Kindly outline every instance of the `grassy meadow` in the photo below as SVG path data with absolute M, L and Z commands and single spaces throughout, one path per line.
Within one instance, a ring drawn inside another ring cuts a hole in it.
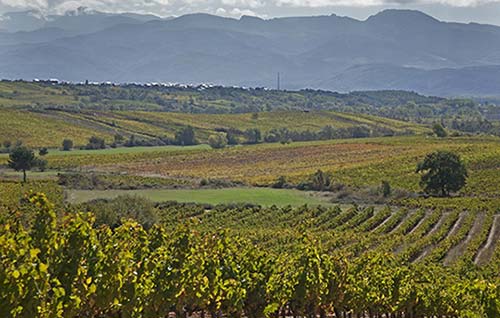
M 79 203 L 85 202 L 97 199 L 112 199 L 124 195 L 140 196 L 155 202 L 159 202 L 174 201 L 184 203 L 195 203 L 216 205 L 221 204 L 228 204 L 249 203 L 264 206 L 276 206 L 331 205 L 327 200 L 312 194 L 303 191 L 283 189 L 253 188 L 240 187 L 238 188 L 214 189 L 177 189 L 173 190 L 169 189 L 139 190 L 104 190 L 100 191 L 92 190 L 68 190 L 66 193 L 68 202 Z

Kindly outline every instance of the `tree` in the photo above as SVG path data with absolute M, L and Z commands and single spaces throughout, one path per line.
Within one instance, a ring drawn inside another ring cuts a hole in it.
M 223 134 L 218 134 L 214 135 L 211 135 L 208 140 L 209 145 L 214 149 L 221 149 L 226 147 L 228 143 L 227 137 Z
M 73 147 L 73 141 L 69 139 L 64 139 L 62 143 L 63 152 L 64 151 L 70 151 Z
M 336 132 L 334 128 L 330 125 L 327 125 L 322 128 L 320 132 L 320 138 L 323 139 L 327 140 L 334 139 L 335 137 Z
M 447 132 L 446 131 L 442 125 L 438 123 L 435 123 L 433 127 L 433 131 L 436 136 L 440 138 L 443 138 L 447 136 Z
M 252 144 L 256 144 L 260 142 L 262 137 L 261 136 L 261 132 L 259 129 L 255 128 L 253 129 L 247 129 L 245 132 L 245 136 L 247 140 L 247 143 Z
M 450 192 L 454 192 L 458 191 L 465 186 L 468 174 L 465 166 L 457 154 L 447 151 L 438 151 L 429 154 L 425 157 L 424 161 L 419 163 L 416 170 L 417 173 L 423 173 L 420 183 L 425 193 L 442 196 L 449 196 Z
M 9 168 L 13 169 L 16 171 L 23 171 L 23 182 L 27 181 L 26 172 L 27 170 L 31 170 L 33 167 L 37 165 L 37 160 L 33 151 L 25 147 L 17 147 L 10 153 L 8 163 Z
M 228 131 L 226 135 L 227 140 L 229 145 L 235 145 L 239 144 L 239 141 L 237 135 L 230 131 Z
M 178 145 L 186 146 L 190 145 L 194 145 L 196 144 L 195 133 L 193 127 L 189 126 L 187 126 L 175 134 L 175 140 Z
M 102 138 L 94 136 L 93 136 L 89 138 L 89 141 L 87 145 L 86 144 L 86 149 L 92 150 L 101 149 L 105 149 L 106 147 L 105 140 Z

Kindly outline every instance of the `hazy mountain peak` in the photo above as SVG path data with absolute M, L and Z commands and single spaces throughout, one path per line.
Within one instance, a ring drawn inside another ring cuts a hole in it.
M 242 15 L 240 18 L 241 21 L 258 21 L 256 22 L 265 21 L 261 18 L 256 16 Z
M 202 13 L 186 15 L 169 20 L 145 16 L 140 19 L 122 14 L 87 14 L 84 8 L 78 16 L 61 16 L 43 25 L 45 31 L 22 34 L 0 34 L 0 78 L 57 78 L 76 82 L 88 79 L 94 81 L 204 83 L 257 87 L 275 87 L 277 73 L 282 74 L 284 87 L 292 89 L 315 88 L 344 91 L 364 89 L 404 89 L 439 95 L 458 94 L 500 95 L 500 59 L 500 28 L 473 24 L 443 23 L 419 11 L 403 10 L 386 10 L 364 21 L 333 15 L 263 19 L 247 16 L 236 19 Z
M 440 21 L 433 17 L 421 11 L 415 10 L 386 9 L 372 16 L 367 19 L 368 22 L 379 22 L 381 21 L 385 23 L 413 23 L 417 22 L 424 23 L 434 23 Z

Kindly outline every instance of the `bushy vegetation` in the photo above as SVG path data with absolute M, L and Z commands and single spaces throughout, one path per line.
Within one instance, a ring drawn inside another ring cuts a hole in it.
M 130 196 L 124 195 L 111 200 L 97 200 L 86 203 L 78 207 L 80 210 L 92 212 L 95 216 L 95 226 L 106 225 L 115 228 L 121 225 L 124 220 L 132 219 L 135 220 L 145 228 L 150 228 L 159 221 L 158 211 L 157 210 L 152 202 L 141 197 L 135 196 Z
M 119 174 L 101 174 L 86 172 L 88 173 L 58 173 L 58 184 L 68 189 L 93 190 L 105 190 L 118 189 L 123 190 L 146 189 L 169 189 L 191 187 L 196 186 L 195 182 L 183 179 L 152 177 L 134 176 Z
M 355 236 L 345 229 L 363 232 L 372 229 L 376 232 L 389 231 L 389 224 L 376 228 L 383 218 L 376 221 L 372 210 L 311 210 L 305 207 L 298 210 L 280 210 L 286 216 L 312 216 L 318 221 L 324 218 L 325 224 L 341 232 L 333 237 L 335 244 L 326 246 L 311 232 L 291 231 L 279 233 L 288 237 L 282 249 L 256 248 L 254 243 L 230 230 L 195 231 L 196 222 L 174 227 L 154 226 L 148 230 L 131 220 L 125 220 L 111 229 L 106 226 L 96 227 L 94 216 L 84 213 L 67 213 L 58 219 L 56 212 L 43 194 L 33 194 L 27 197 L 27 208 L 33 211 L 33 222 L 23 225 L 8 217 L 0 226 L 0 275 L 0 314 L 4 317 L 163 317 L 174 311 L 178 317 L 193 314 L 215 317 L 225 316 L 276 317 L 287 315 L 306 317 L 353 314 L 376 318 L 382 313 L 402 317 L 432 316 L 437 317 L 455 316 L 477 318 L 497 318 L 500 310 L 498 263 L 492 262 L 491 268 L 480 269 L 469 265 L 449 268 L 435 264 L 402 262 L 395 256 L 377 249 L 367 251 L 357 244 L 357 253 L 351 254 L 335 247 Z M 407 251 L 423 250 L 428 240 L 422 234 L 425 227 L 436 223 L 437 210 L 410 238 L 418 239 Z M 224 214 L 208 213 L 207 218 L 225 218 L 230 223 L 235 214 L 260 212 L 257 208 L 242 210 L 226 209 Z M 200 209 L 192 206 L 172 208 L 168 211 L 186 215 Z M 394 236 L 389 236 L 382 244 L 386 249 L 400 243 Z M 272 227 L 278 224 L 277 218 L 259 218 Z M 396 232 L 408 231 L 406 221 Z M 266 246 L 262 238 L 256 242 L 261 246 Z M 119 210 L 129 208 L 123 204 Z M 441 234 L 438 230 L 433 237 Z
M 210 136 L 208 140 L 209 145 L 213 148 L 216 149 L 220 149 L 225 148 L 228 144 L 228 140 L 225 134 L 218 133 L 220 134 L 212 135 Z

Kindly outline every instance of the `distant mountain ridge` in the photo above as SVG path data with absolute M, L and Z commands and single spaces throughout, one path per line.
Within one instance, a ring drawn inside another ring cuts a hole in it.
M 426 94 L 448 96 L 500 96 L 500 27 L 473 23 L 467 24 L 442 22 L 419 11 L 403 10 L 385 10 L 363 21 L 334 15 L 328 16 L 276 18 L 267 20 L 245 16 L 235 19 L 203 14 L 191 14 L 172 19 L 126 14 L 117 15 L 82 11 L 52 18 L 30 32 L 0 32 L 0 78 L 16 79 L 53 78 L 70 81 L 157 82 L 201 83 L 258 87 L 262 86 L 275 87 L 277 72 L 282 74 L 282 87 L 288 89 L 315 88 L 340 91 L 390 89 L 415 91 Z

